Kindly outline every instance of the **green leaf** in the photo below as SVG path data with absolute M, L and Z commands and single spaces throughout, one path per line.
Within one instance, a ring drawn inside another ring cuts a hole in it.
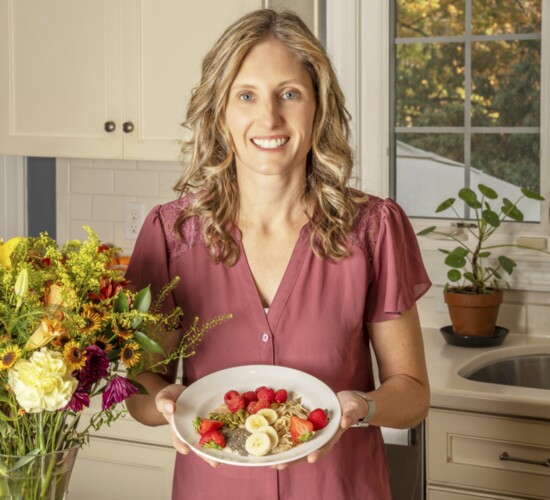
M 136 309 L 144 312 L 148 311 L 150 307 L 152 299 L 151 290 L 149 285 L 138 292 L 134 300 L 133 309 L 136 310 Z
M 442 253 L 447 255 L 451 253 L 450 251 L 446 249 L 440 249 L 442 248 L 438 249 L 438 251 Z
M 113 308 L 114 312 L 128 312 L 129 310 L 129 304 L 128 299 L 126 295 L 123 291 L 119 291 L 114 301 L 114 303 Z
M 164 351 L 160 345 L 149 337 L 143 332 L 135 331 L 134 334 L 134 339 L 147 353 L 152 355 L 155 354 L 164 354 Z
M 452 253 L 445 258 L 445 264 L 451 267 L 456 268 L 461 268 L 465 267 L 466 263 L 466 259 L 463 258 Z
M 462 258 L 466 257 L 470 251 L 464 247 L 458 246 L 450 252 L 451 254 L 456 256 Z
M 476 279 L 473 273 L 469 272 L 465 272 L 464 274 L 464 278 L 469 281 L 473 283 L 477 280 Z
M 527 198 L 539 201 L 543 201 L 545 198 L 541 195 L 535 192 L 525 188 L 522 188 L 521 191 L 523 195 Z
M 498 260 L 501 266 L 509 275 L 512 274 L 512 273 L 514 269 L 517 265 L 515 261 L 505 256 L 499 256 Z
M 16 470 L 22 467 L 33 460 L 36 456 L 40 454 L 40 449 L 36 448 L 27 454 L 16 461 L 12 468 L 7 471 L 8 473 Z
M 481 252 L 479 252 L 478 257 L 481 258 L 486 258 L 490 256 L 491 254 L 491 252 L 485 251 Z
M 492 226 L 496 228 L 500 226 L 500 219 L 497 213 L 490 209 L 489 209 L 482 211 L 482 217 L 484 221 L 485 221 Z
M 483 184 L 479 184 L 478 187 L 479 190 L 485 198 L 493 199 L 493 200 L 498 198 L 498 194 L 491 188 Z
M 448 209 L 449 208 L 454 204 L 455 200 L 455 198 L 448 198 L 448 199 L 441 203 L 436 209 L 436 213 L 438 213 Z
M 418 237 L 419 236 L 423 236 L 432 232 L 436 229 L 436 226 L 430 226 L 416 233 Z
M 452 269 L 448 271 L 447 276 L 450 282 L 456 282 L 460 280 L 462 276 L 461 272 L 456 269 Z
M 509 199 L 505 198 L 503 200 L 503 205 L 501 209 L 502 213 L 507 217 L 518 222 L 522 222 L 524 218 L 523 213 L 518 209 L 516 205 L 512 203 Z
M 462 188 L 459 192 L 459 197 L 470 207 L 474 209 L 478 209 L 482 207 L 482 206 L 478 199 L 476 193 L 472 189 L 468 188 Z

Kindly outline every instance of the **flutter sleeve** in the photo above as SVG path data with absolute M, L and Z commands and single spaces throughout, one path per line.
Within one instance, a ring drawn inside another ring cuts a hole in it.
M 431 283 L 424 266 L 415 233 L 405 213 L 397 203 L 390 199 L 385 199 L 380 215 L 380 225 L 372 256 L 372 271 L 374 275 L 367 294 L 366 322 L 378 322 L 396 318 L 402 313 L 410 309 L 419 298 L 430 289 Z
M 149 213 L 144 222 L 135 244 L 126 273 L 126 277 L 130 282 L 130 286 L 138 290 L 150 285 L 154 302 L 163 288 L 170 282 L 168 244 L 160 213 L 161 207 L 157 206 Z M 175 307 L 173 295 L 168 293 L 160 310 L 165 313 L 172 311 Z

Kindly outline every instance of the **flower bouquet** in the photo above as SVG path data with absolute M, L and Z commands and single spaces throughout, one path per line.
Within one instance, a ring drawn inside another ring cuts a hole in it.
M 71 241 L 61 248 L 46 233 L 34 238 L 15 238 L 0 245 L 0 498 L 32 499 L 63 498 L 77 450 L 88 441 L 90 431 L 109 425 L 125 413 L 125 408 L 119 404 L 132 395 L 146 390 L 132 378 L 147 366 L 160 368 L 173 359 L 189 356 L 206 331 L 226 318 L 216 318 L 199 327 L 197 319 L 185 334 L 179 347 L 168 354 L 164 353 L 158 338 L 177 328 L 182 312 L 178 307 L 166 315 L 159 310 L 166 295 L 177 285 L 177 279 L 168 284 L 153 303 L 149 287 L 131 292 L 121 270 L 108 268 L 117 249 L 102 245 L 91 229 L 85 226 L 89 237 L 84 241 Z M 101 410 L 95 413 L 84 426 L 79 426 L 82 414 L 94 397 L 101 398 Z

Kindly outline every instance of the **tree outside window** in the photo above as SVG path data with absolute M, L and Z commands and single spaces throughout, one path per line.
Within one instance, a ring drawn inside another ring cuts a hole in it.
M 495 187 L 498 192 L 514 199 L 514 194 L 523 186 L 538 192 L 541 188 L 540 135 L 541 109 L 541 22 L 542 0 L 395 0 L 394 5 L 392 130 L 393 134 L 394 186 L 396 199 L 410 216 L 436 217 L 435 208 L 441 200 L 454 195 L 461 186 L 475 186 L 481 182 Z M 525 207 L 526 220 L 540 221 L 539 207 L 535 202 L 532 207 Z

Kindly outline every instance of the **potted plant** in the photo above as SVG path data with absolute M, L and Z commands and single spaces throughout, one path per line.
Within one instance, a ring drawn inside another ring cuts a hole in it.
M 518 244 L 488 244 L 490 239 L 504 220 L 523 221 L 524 217 L 517 204 L 524 198 L 542 201 L 544 197 L 527 189 L 521 189 L 522 195 L 515 203 L 503 197 L 499 211 L 492 206 L 499 197 L 495 190 L 483 184 L 478 184 L 479 196 L 473 189 L 465 188 L 459 189 L 458 196 L 474 213 L 473 221 L 468 221 L 458 213 L 454 206 L 456 198 L 450 198 L 442 202 L 436 209 L 436 214 L 452 208 L 458 220 L 458 226 L 464 228 L 470 237 L 465 241 L 455 236 L 437 230 L 436 226 L 431 226 L 417 233 L 421 237 L 432 233 L 449 237 L 458 244 L 453 250 L 439 249 L 445 256 L 445 264 L 451 268 L 446 275 L 449 281 L 444 287 L 444 297 L 449 309 L 453 331 L 457 335 L 489 336 L 494 335 L 499 308 L 503 298 L 502 285 L 507 284 L 503 279 L 503 273 L 511 275 L 517 263 L 505 254 L 495 255 L 495 250 L 510 247 L 523 248 L 540 251 L 549 254 L 549 252 Z

